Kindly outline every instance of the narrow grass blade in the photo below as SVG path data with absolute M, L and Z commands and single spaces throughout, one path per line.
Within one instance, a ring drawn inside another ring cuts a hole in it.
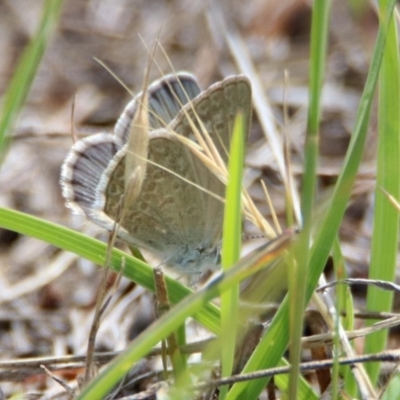
M 303 227 L 299 242 L 296 262 L 291 262 L 293 274 L 289 275 L 290 326 L 290 341 L 291 345 L 290 356 L 291 370 L 288 397 L 293 398 L 297 397 L 298 391 L 299 369 L 302 351 L 301 340 L 303 332 L 303 318 L 306 305 L 306 289 L 309 271 L 309 253 L 317 175 L 316 171 L 318 154 L 319 132 L 321 105 L 322 87 L 327 47 L 329 21 L 330 1 L 315 1 L 312 14 L 311 39 L 310 70 L 310 82 L 309 86 L 310 100 L 308 115 L 303 177 L 301 203 Z
M 222 257 L 222 268 L 224 271 L 229 270 L 240 258 L 242 214 L 241 209 L 241 193 L 246 134 L 245 133 L 244 119 L 242 114 L 238 114 L 234 122 L 229 161 L 229 177 L 226 189 L 226 197 L 224 221 L 223 234 Z M 226 377 L 231 375 L 233 371 L 233 367 L 237 337 L 239 286 L 237 285 L 229 290 L 221 294 L 221 337 L 223 345 L 221 349 L 222 351 L 222 376 Z M 225 397 L 228 388 L 225 385 L 220 392 L 220 400 Z
M 16 70 L 5 95 L 2 109 L 0 115 L 0 164 L 4 156 L 14 124 L 26 98 L 47 45 L 58 19 L 63 0 L 46 0 L 43 4 L 43 14 L 37 31 L 32 39 L 25 49 L 20 59 Z
M 380 188 L 388 192 L 396 198 L 400 199 L 400 182 L 398 172 L 400 168 L 400 78 L 399 45 L 395 16 L 393 15 L 387 27 L 388 31 L 388 37 L 383 57 L 380 75 L 378 128 L 379 132 L 378 143 L 377 174 L 377 189 L 375 193 L 375 207 L 372 240 L 371 261 L 369 269 L 369 278 L 394 282 L 396 270 L 399 232 L 399 213 L 390 203 Z M 374 311 L 391 311 L 393 299 L 393 293 L 388 292 L 384 293 L 375 287 L 369 287 L 367 294 L 367 309 Z M 387 338 L 387 331 L 381 331 L 368 336 L 365 342 L 365 353 L 371 353 L 380 352 L 386 348 Z M 376 383 L 379 373 L 380 363 L 369 363 L 366 367 L 372 382 Z M 382 1 L 379 8 L 383 14 L 388 7 L 388 1 Z M 369 321 L 370 325 L 376 321 Z

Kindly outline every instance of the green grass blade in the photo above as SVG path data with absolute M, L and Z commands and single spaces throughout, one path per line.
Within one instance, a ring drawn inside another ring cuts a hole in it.
M 394 376 L 393 375 L 391 379 L 380 398 L 382 400 L 386 400 L 399 399 L 400 397 L 400 375 L 397 371 Z
M 229 161 L 229 177 L 226 189 L 226 197 L 223 232 L 222 259 L 222 269 L 225 271 L 229 269 L 239 261 L 242 236 L 241 231 L 242 220 L 241 203 L 241 193 L 245 146 L 245 141 L 246 137 L 245 132 L 244 119 L 242 114 L 237 114 L 233 129 Z M 221 338 L 224 344 L 221 348 L 222 352 L 221 356 L 222 362 L 222 377 L 227 377 L 231 375 L 233 371 L 234 358 L 237 339 L 238 305 L 239 295 L 239 285 L 221 294 Z M 219 398 L 223 399 L 226 395 L 229 387 L 225 386 L 221 388 Z
M 106 244 L 77 232 L 53 223 L 16 211 L 0 207 L 0 226 L 7 229 L 32 237 L 42 240 L 61 249 L 72 252 L 101 266 L 105 263 L 107 248 Z M 118 249 L 113 249 L 110 268 L 116 271 L 120 270 L 123 257 L 125 261 L 124 276 L 144 287 L 154 292 L 153 271 L 151 267 L 139 260 Z M 215 334 L 219 334 L 220 330 L 219 310 L 214 306 L 210 304 L 195 316 L 197 320 Z M 190 289 L 170 278 L 167 275 L 165 278 L 171 303 L 176 304 L 192 292 Z
M 304 172 L 302 183 L 303 187 L 301 201 L 302 216 L 304 225 L 310 225 L 312 219 L 314 204 L 316 181 L 317 176 L 316 172 L 318 152 L 321 106 L 322 86 L 326 59 L 329 22 L 329 14 L 331 5 L 331 1 L 316 1 L 313 8 L 311 34 L 310 74 L 309 93 L 310 99 L 307 124 L 307 133 L 305 145 Z
M 369 271 L 369 278 L 394 281 L 395 277 L 397 259 L 399 219 L 398 211 L 391 205 L 386 196 L 380 189 L 381 187 L 396 198 L 400 199 L 400 182 L 399 178 L 400 162 L 400 79 L 399 46 L 397 31 L 397 25 L 394 14 L 388 26 L 388 37 L 382 62 L 382 67 L 380 72 L 378 129 L 379 133 L 377 165 L 377 189 L 375 195 L 375 205 L 372 241 L 371 260 Z M 367 298 L 367 310 L 380 312 L 391 311 L 393 296 L 393 292 L 383 292 L 374 287 L 368 287 Z M 365 353 L 373 353 L 382 351 L 386 348 L 387 336 L 387 329 L 367 336 L 365 343 Z M 368 363 L 366 367 L 373 384 L 377 381 L 380 367 L 380 363 Z M 382 13 L 387 7 L 387 1 L 380 1 Z M 369 321 L 370 325 L 376 321 Z
M 32 39 L 25 49 L 20 59 L 13 77 L 9 85 L 3 101 L 3 106 L 0 115 L 0 164 L 4 156 L 14 124 L 26 98 L 44 53 L 47 44 L 50 38 L 58 19 L 63 1 L 61 0 L 45 0 L 43 7 L 43 14 L 37 31 Z
M 327 49 L 328 32 L 331 1 L 315 1 L 312 16 L 311 39 L 310 70 L 310 81 L 309 85 L 310 101 L 308 113 L 307 131 L 305 147 L 304 170 L 302 189 L 301 204 L 303 223 L 303 230 L 300 236 L 297 254 L 297 262 L 292 263 L 293 273 L 289 275 L 290 326 L 290 341 L 291 345 L 290 356 L 291 371 L 288 398 L 294 398 L 298 396 L 299 367 L 301 360 L 302 349 L 301 340 L 303 332 L 303 318 L 306 305 L 306 290 L 309 266 L 309 251 L 316 185 L 317 172 L 316 174 L 318 151 L 322 87 Z

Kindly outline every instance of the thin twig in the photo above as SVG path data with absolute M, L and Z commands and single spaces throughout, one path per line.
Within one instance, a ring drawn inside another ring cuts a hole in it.
M 75 396 L 75 391 L 67 384 L 61 379 L 57 377 L 49 370 L 44 365 L 40 365 L 40 366 L 49 377 L 56 382 L 66 390 L 73 399 Z
M 246 374 L 235 375 L 227 378 L 223 378 L 202 383 L 194 387 L 195 390 L 201 390 L 212 387 L 235 384 L 233 383 L 248 381 L 272 376 L 290 373 L 290 366 L 286 366 L 284 367 L 278 367 Z M 371 362 L 381 362 L 383 361 L 396 363 L 400 361 L 400 350 L 395 350 L 393 351 L 389 351 L 366 355 L 358 356 L 351 358 L 342 357 L 338 359 L 339 365 L 350 365 Z M 331 368 L 336 360 L 331 359 L 321 361 L 300 363 L 300 372 L 312 371 L 322 369 Z

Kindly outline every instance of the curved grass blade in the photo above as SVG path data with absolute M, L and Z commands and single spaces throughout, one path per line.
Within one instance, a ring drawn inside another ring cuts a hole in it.
M 107 245 L 97 240 L 72 230 L 20 212 L 0 207 L 0 226 L 13 231 L 42 240 L 64 250 L 72 252 L 101 266 L 105 264 Z M 125 261 L 124 276 L 149 290 L 154 291 L 153 269 L 142 261 L 138 260 L 118 249 L 113 249 L 112 254 L 110 268 L 118 272 L 121 267 L 123 257 Z M 218 335 L 220 329 L 219 312 L 216 306 L 209 304 L 194 317 L 211 331 Z M 176 304 L 193 291 L 171 278 L 165 277 L 171 303 Z

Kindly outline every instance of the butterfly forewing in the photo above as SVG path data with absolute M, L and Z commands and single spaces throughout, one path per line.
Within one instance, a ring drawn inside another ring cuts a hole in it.
M 247 77 L 238 74 L 238 76 L 228 77 L 224 81 L 211 85 L 210 87 L 182 109 L 171 123 L 170 128 L 175 132 L 190 138 L 194 140 L 194 135 L 190 120 L 194 122 L 200 132 L 203 125 L 217 148 L 219 153 L 226 162 L 228 158 L 230 142 L 234 120 L 238 113 L 242 112 L 245 120 L 246 134 L 248 134 L 250 124 L 251 112 L 251 86 Z
M 197 96 L 201 92 L 195 77 L 190 74 L 181 72 L 175 75 L 167 75 L 162 79 L 151 84 L 148 88 L 148 102 L 149 126 L 150 130 L 164 127 L 168 125 L 186 103 Z M 114 131 L 116 138 L 123 143 L 127 142 L 131 124 L 137 110 L 139 102 L 143 94 L 139 93 L 126 107 L 118 120 Z
M 170 128 L 177 133 L 190 138 L 194 138 L 193 130 L 189 120 L 193 120 L 201 133 L 200 124 L 207 131 L 223 160 L 227 163 L 234 120 L 239 111 L 244 117 L 245 134 L 248 135 L 251 115 L 251 84 L 245 76 L 233 76 L 211 86 L 190 103 L 186 105 L 171 123 Z M 221 237 L 223 213 L 223 203 L 209 195 L 205 195 L 203 207 L 205 211 L 204 231 L 203 235 L 213 242 Z M 193 167 L 197 185 L 220 197 L 224 198 L 225 187 L 212 173 L 204 173 L 202 168 L 196 163 Z M 193 188 L 194 192 L 199 192 L 199 188 Z

